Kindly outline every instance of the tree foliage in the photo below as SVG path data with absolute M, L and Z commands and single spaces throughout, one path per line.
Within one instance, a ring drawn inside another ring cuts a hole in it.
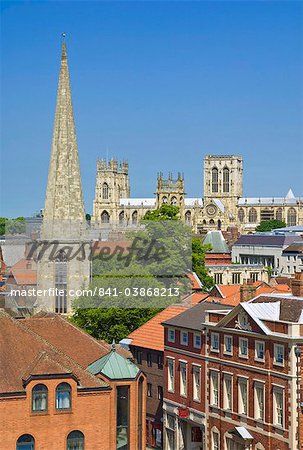
M 206 289 L 210 289 L 214 285 L 214 281 L 212 277 L 208 275 L 208 271 L 205 265 L 205 255 L 207 251 L 211 250 L 211 245 L 203 245 L 199 238 L 194 237 L 192 240 L 192 266 L 193 270 L 197 275 Z
M 280 220 L 273 219 L 271 220 L 262 221 L 256 228 L 256 231 L 259 232 L 265 232 L 273 230 L 273 229 L 282 228 L 286 227 L 286 223 Z
M 0 217 L 0 235 L 13 235 L 20 234 L 24 233 L 26 229 L 26 225 L 25 218 L 23 217 L 18 217 L 14 219 L 9 219 L 2 217 Z
M 150 221 L 155 220 L 161 221 L 174 220 L 178 220 L 179 218 L 179 207 L 171 205 L 166 204 L 162 204 L 160 208 L 155 210 L 146 212 L 143 219 L 144 220 Z

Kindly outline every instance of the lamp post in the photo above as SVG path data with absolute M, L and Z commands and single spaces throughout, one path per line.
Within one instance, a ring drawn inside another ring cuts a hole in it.
M 297 417 L 298 427 L 297 436 L 298 446 L 298 450 L 300 450 L 300 406 L 301 408 L 300 401 L 300 378 L 299 380 L 300 374 L 300 368 L 299 361 L 301 352 L 299 347 L 297 346 L 295 347 L 296 365 L 296 375 L 297 395 Z

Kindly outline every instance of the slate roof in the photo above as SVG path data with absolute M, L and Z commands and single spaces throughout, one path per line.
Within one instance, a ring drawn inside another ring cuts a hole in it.
M 235 246 L 248 245 L 255 246 L 259 245 L 264 246 L 269 246 L 282 247 L 286 245 L 289 245 L 298 240 L 298 236 L 294 235 L 293 236 L 285 235 L 266 234 L 264 233 L 260 234 L 253 234 L 241 235 L 240 237 L 234 245 Z
M 177 316 L 173 317 L 162 322 L 163 325 L 173 326 L 195 330 L 199 330 L 199 331 L 203 328 L 202 324 L 205 320 L 206 315 L 206 311 L 213 310 L 224 311 L 228 311 L 232 309 L 230 306 L 213 303 L 208 302 L 207 300 L 188 309 L 182 313 Z

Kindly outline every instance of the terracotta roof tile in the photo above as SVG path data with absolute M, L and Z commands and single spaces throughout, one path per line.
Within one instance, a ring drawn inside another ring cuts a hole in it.
M 164 351 L 164 328 L 161 323 L 186 311 L 190 307 L 186 306 L 173 305 L 168 307 L 159 313 L 143 325 L 129 335 L 128 338 L 133 340 L 130 345 L 153 349 L 160 351 Z

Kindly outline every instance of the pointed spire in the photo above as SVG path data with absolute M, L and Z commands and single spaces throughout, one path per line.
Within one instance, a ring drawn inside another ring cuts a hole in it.
M 291 188 L 287 191 L 289 192 L 287 193 L 285 198 L 288 199 L 295 199 L 294 193 L 293 192 Z
M 44 214 L 44 220 L 47 222 L 56 220 L 85 221 L 85 217 L 79 161 L 73 110 L 66 48 L 65 33 L 62 33 L 62 49 L 57 99 L 54 128 L 53 132 L 51 158 L 50 162 Z

